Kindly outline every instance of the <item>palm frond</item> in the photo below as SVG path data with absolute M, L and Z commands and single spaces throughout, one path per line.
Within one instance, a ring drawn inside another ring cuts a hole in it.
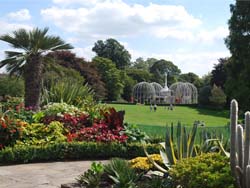
M 72 49 L 73 47 L 69 44 L 66 43 L 58 37 L 50 36 L 47 37 L 46 36 L 40 45 L 39 48 L 44 51 L 48 51 L 63 50 Z
M 7 64 L 6 67 L 7 72 L 9 72 L 11 76 L 15 74 L 16 75 L 20 76 L 23 73 L 24 69 L 24 65 L 26 60 L 23 58 L 18 58 L 20 59 L 15 59 L 14 62 L 15 63 Z
M 16 57 L 12 57 L 14 58 L 8 58 L 4 60 L 0 61 L 0 68 L 1 68 L 9 64 L 12 65 L 10 64 L 15 64 L 16 62 Z
M 8 43 L 14 48 L 19 48 L 24 50 L 27 51 L 29 47 L 29 39 L 28 32 L 24 29 L 20 29 L 16 31 L 14 31 L 12 36 L 8 34 L 0 36 L 0 40 L 1 40 Z
M 47 35 L 49 29 L 47 28 L 42 29 L 36 28 L 32 29 L 34 30 L 29 31 L 24 29 L 20 29 L 16 31 L 14 31 L 11 35 L 9 34 L 4 35 L 0 36 L 0 40 L 4 41 L 10 44 L 13 48 L 20 49 L 23 51 L 7 51 L 5 52 L 6 56 L 6 60 L 0 61 L 0 68 L 4 66 L 7 66 L 7 71 L 13 74 L 15 73 L 19 74 L 23 73 L 24 69 L 24 65 L 27 61 L 27 60 L 33 56 L 41 56 L 40 60 L 42 59 L 43 54 L 41 53 L 52 51 L 68 49 L 72 49 L 71 45 L 64 42 L 60 37 L 50 36 Z
M 24 54 L 21 52 L 9 51 L 5 51 L 5 54 L 7 58 L 10 58 L 20 56 Z

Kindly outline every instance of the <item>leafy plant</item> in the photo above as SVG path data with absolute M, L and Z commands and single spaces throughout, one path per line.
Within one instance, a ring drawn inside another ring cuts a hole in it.
M 105 122 L 101 122 L 99 123 L 94 123 L 93 126 L 89 127 L 85 127 L 81 129 L 75 133 L 72 133 L 68 134 L 68 141 L 85 141 L 104 142 L 108 143 L 113 142 L 122 142 L 120 143 L 126 142 L 128 137 L 124 134 L 120 134 L 120 133 L 122 129 L 110 129 L 108 125 L 109 124 L 103 123 Z
M 52 144 L 58 142 L 62 142 L 66 141 L 66 136 L 64 136 L 64 135 L 66 131 L 64 128 L 64 126 L 59 122 L 53 121 L 55 122 L 52 122 L 48 125 L 43 124 L 39 123 L 27 124 L 28 125 L 22 127 L 22 136 L 20 140 L 16 142 L 18 143 L 16 144 L 23 145 L 41 145 Z
M 210 153 L 204 154 L 191 158 L 187 158 L 180 161 L 171 167 L 169 171 L 169 175 L 171 176 L 174 187 L 179 186 L 183 188 L 196 188 L 200 187 L 205 188 L 233 188 L 234 179 L 230 174 L 229 158 L 228 158 L 217 153 Z
M 124 131 L 122 131 L 122 133 L 128 136 L 127 142 L 139 142 L 148 140 L 149 138 L 146 133 L 142 131 L 135 125 L 125 125 L 124 127 Z
M 84 174 L 79 176 L 77 179 L 78 183 L 83 186 L 86 186 L 86 188 L 98 188 L 101 180 L 102 175 L 104 171 L 104 166 L 100 163 L 93 162 L 91 165 L 91 168 L 87 170 Z
M 105 165 L 104 170 L 106 174 L 107 172 L 108 177 L 112 180 L 114 184 L 114 188 L 137 188 L 136 183 L 138 180 L 140 176 L 136 174 L 135 170 L 132 168 L 126 160 L 115 158 L 113 158 L 110 162 L 109 164 Z
M 53 121 L 57 121 L 61 122 L 68 131 L 70 134 L 75 133 L 83 129 L 83 128 L 92 126 L 92 124 L 90 120 L 89 119 L 89 115 L 82 113 L 78 113 L 80 114 L 73 115 L 66 113 L 65 113 L 61 116 L 46 116 L 41 119 L 41 122 L 47 125 L 51 123 Z
M 85 99 L 93 99 L 93 92 L 86 83 L 84 86 L 81 82 L 74 80 L 66 79 L 62 79 L 50 84 L 50 88 L 43 88 L 43 100 L 45 104 L 51 102 L 64 102 L 68 104 L 79 106 L 83 105 Z
M 108 111 L 104 112 L 103 110 L 101 113 L 103 115 L 104 119 L 103 119 L 106 124 L 107 122 L 107 126 L 108 125 L 110 129 L 118 129 L 122 128 L 123 130 L 123 123 L 124 119 L 125 111 L 117 111 L 113 108 L 109 108 Z
M 197 130 L 197 125 L 198 124 L 194 123 L 192 131 L 188 134 L 185 126 L 181 126 L 179 122 L 177 126 L 176 139 L 176 144 L 177 146 L 175 150 L 175 145 L 173 137 L 174 132 L 173 130 L 173 126 L 172 124 L 170 130 L 167 126 L 166 137 L 165 142 L 160 143 L 161 147 L 160 152 L 161 157 L 162 155 L 163 162 L 166 167 L 166 169 L 157 164 L 154 160 L 151 159 L 145 148 L 144 150 L 145 154 L 154 165 L 157 169 L 166 174 L 171 165 L 177 164 L 177 160 L 181 161 L 183 158 L 187 158 L 191 157 L 195 155 L 194 150 L 194 143 Z

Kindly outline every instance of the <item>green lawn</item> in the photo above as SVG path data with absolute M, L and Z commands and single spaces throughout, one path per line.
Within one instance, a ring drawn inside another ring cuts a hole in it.
M 175 107 L 173 111 L 168 110 L 161 106 L 158 106 L 157 112 L 150 112 L 149 106 L 141 105 L 131 105 L 109 104 L 117 110 L 125 110 L 125 122 L 132 124 L 142 125 L 165 126 L 166 124 L 170 125 L 173 122 L 175 125 L 179 120 L 183 124 L 191 126 L 195 120 L 204 121 L 206 126 L 212 126 L 217 127 L 226 125 L 229 121 L 229 111 L 223 110 L 212 110 L 183 106 L 179 106 Z

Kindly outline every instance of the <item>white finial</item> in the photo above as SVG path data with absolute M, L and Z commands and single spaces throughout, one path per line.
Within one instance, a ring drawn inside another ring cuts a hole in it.
M 165 74 L 165 89 L 167 86 L 167 71 Z

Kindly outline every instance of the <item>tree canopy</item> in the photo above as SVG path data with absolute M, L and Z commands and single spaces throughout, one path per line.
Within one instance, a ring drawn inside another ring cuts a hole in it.
M 230 33 L 225 42 L 232 55 L 230 61 L 227 65 L 228 77 L 226 83 L 226 87 L 225 85 L 227 95 L 231 98 L 235 98 L 239 102 L 243 109 L 246 109 L 250 104 L 250 84 L 249 80 L 250 70 L 250 55 L 249 51 L 250 47 L 250 1 L 236 1 L 234 5 L 231 5 L 230 10 L 232 15 L 228 23 L 229 27 Z
M 170 85 L 177 81 L 176 75 L 177 77 L 181 72 L 179 68 L 170 61 L 164 60 L 163 59 L 156 61 L 150 68 L 150 72 L 153 76 L 152 80 L 159 83 L 163 85 L 165 80 L 165 73 L 169 74 L 168 75 L 168 84 Z
M 201 84 L 201 80 L 198 75 L 195 74 L 191 72 L 183 74 L 181 74 L 179 75 L 178 80 L 179 81 L 184 82 L 188 82 L 193 84 L 198 88 L 200 88 L 202 83 Z
M 129 66 L 131 62 L 130 61 L 131 57 L 130 53 L 126 50 L 124 46 L 120 44 L 117 40 L 110 38 L 112 39 L 108 39 L 105 41 L 99 40 L 95 43 L 93 48 L 92 49 L 95 53 L 96 51 L 97 56 L 110 59 L 116 66 L 119 69 L 124 69 L 128 66 Z
M 82 58 L 77 57 L 75 54 L 69 51 L 57 51 L 59 52 L 55 52 L 48 54 L 48 56 L 53 57 L 57 64 L 67 68 L 73 69 L 77 71 L 84 77 L 85 83 L 82 84 L 88 84 L 94 91 L 96 100 L 97 99 L 104 99 L 106 96 L 107 92 L 105 88 L 105 84 L 102 80 L 95 63 L 89 62 L 87 62 Z

